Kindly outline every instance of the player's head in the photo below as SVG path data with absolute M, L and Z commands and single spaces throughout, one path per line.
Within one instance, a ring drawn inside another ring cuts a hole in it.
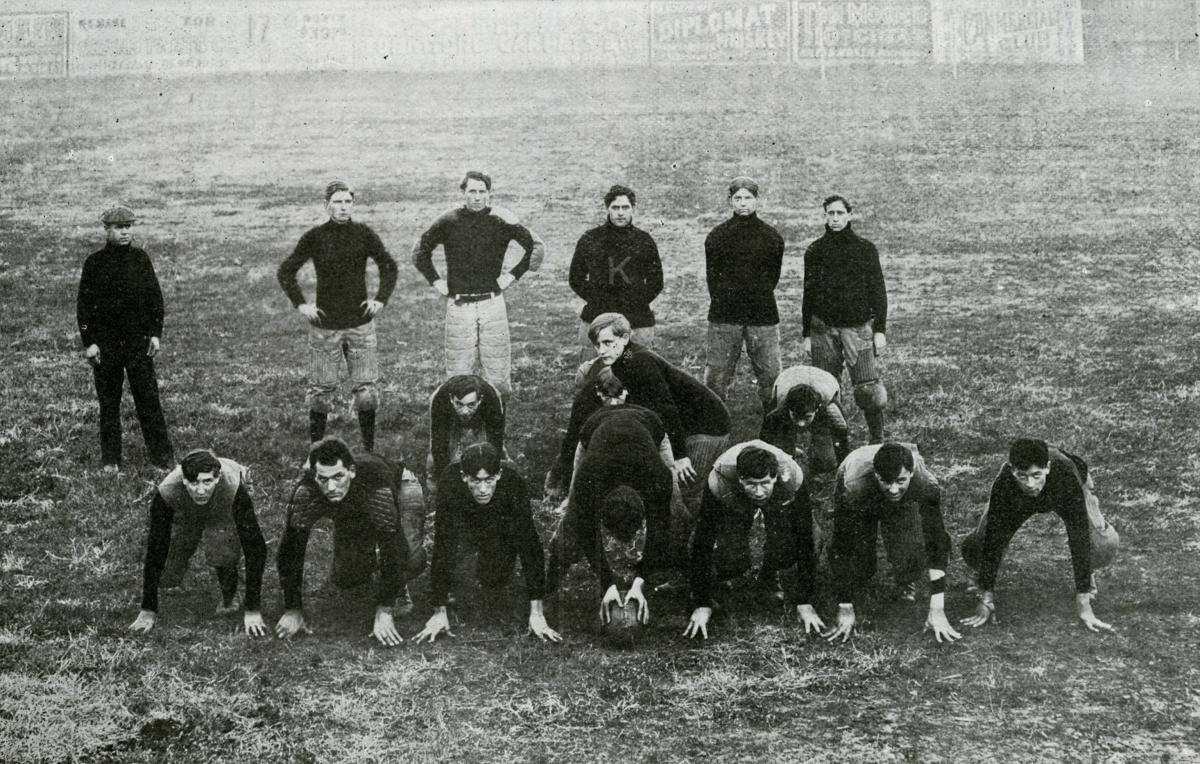
M 739 487 L 744 495 L 755 505 L 765 504 L 772 496 L 778 481 L 779 474 L 778 461 L 770 451 L 754 446 L 747 446 L 738 454 L 735 464 Z
M 1020 490 L 1027 495 L 1038 496 L 1044 488 L 1050 471 L 1050 458 L 1048 445 L 1044 440 L 1029 438 L 1018 438 L 1010 444 L 1008 461 L 1013 476 Z
M 619 378 L 614 374 L 610 368 L 605 367 L 600 372 L 594 385 L 595 392 L 602 405 L 620 405 L 626 401 L 628 393 L 626 388 Z
M 754 180 L 746 176 L 738 176 L 731 181 L 728 187 L 728 196 L 732 211 L 737 216 L 748 216 L 755 213 L 758 205 L 759 187 Z
M 338 502 L 344 499 L 349 492 L 355 473 L 355 459 L 345 442 L 337 438 L 330 437 L 317 441 L 310 446 L 307 467 L 309 476 L 317 485 L 322 495 L 331 501 Z
M 642 526 L 645 509 L 642 498 L 638 492 L 628 485 L 619 485 L 608 491 L 602 501 L 600 509 L 601 522 L 605 530 L 619 541 L 627 543 L 631 541 Z
M 326 208 L 331 220 L 337 223 L 344 223 L 350 220 L 356 194 L 347 182 L 340 180 L 333 180 L 326 186 L 325 193 Z
M 460 190 L 463 194 L 465 208 L 477 212 L 489 207 L 492 188 L 492 180 L 489 174 L 476 170 L 468 170 L 460 183 Z
M 823 400 L 821 396 L 815 389 L 808 385 L 796 385 L 789 390 L 785 397 L 784 406 L 790 419 L 797 427 L 804 428 L 810 426 L 821 407 Z
M 129 246 L 132 241 L 132 227 L 137 221 L 135 214 L 130 208 L 120 205 L 107 209 L 101 216 L 101 221 L 105 228 L 107 243 L 114 246 Z
M 881 446 L 876 452 L 873 458 L 874 478 L 885 500 L 898 503 L 904 496 L 909 488 L 915 465 L 913 454 L 907 447 L 893 442 Z
M 623 314 L 610 312 L 600 314 L 589 324 L 588 337 L 602 363 L 611 366 L 624 352 L 632 334 L 632 329 L 629 321 Z
M 620 184 L 612 186 L 605 195 L 604 200 L 608 219 L 614 226 L 623 227 L 630 225 L 633 220 L 636 203 L 636 193 L 631 189 Z
M 447 381 L 446 386 L 452 407 L 457 418 L 462 423 L 467 423 L 474 419 L 480 407 L 483 395 L 485 381 L 475 375 L 457 375 Z
M 849 224 L 852 207 L 846 198 L 835 193 L 825 198 L 822 204 L 828 227 L 835 232 L 843 230 Z
M 496 448 L 489 443 L 477 443 L 465 448 L 459 462 L 462 478 L 475 502 L 481 505 L 487 504 L 492 500 L 502 473 L 500 455 Z
M 215 493 L 221 471 L 221 463 L 214 453 L 206 449 L 194 449 L 186 454 L 180 462 L 180 466 L 184 485 L 192 501 L 199 505 L 206 505 Z

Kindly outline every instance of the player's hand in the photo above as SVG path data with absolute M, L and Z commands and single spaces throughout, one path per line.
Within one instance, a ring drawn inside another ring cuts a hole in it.
M 160 347 L 160 339 L 157 337 L 150 337 L 147 350 L 147 357 L 153 358 L 158 354 Z
M 638 578 L 634 582 L 626 596 L 624 605 L 633 600 L 638 603 L 638 620 L 644 625 L 648 624 L 650 619 L 650 611 L 648 602 L 642 591 L 643 587 L 642 579 Z
M 149 633 L 156 624 L 156 611 L 141 610 L 133 623 L 129 626 L 129 630 L 136 633 Z
M 402 643 L 402 638 L 396 630 L 391 607 L 377 607 L 371 636 L 385 646 L 395 646 Z
M 934 632 L 936 640 L 940 643 L 944 641 L 947 642 L 952 642 L 963 636 L 953 628 L 948 621 L 943 608 L 938 608 L 930 607 L 924 628 L 930 629 Z
M 260 611 L 247 611 L 244 612 L 243 620 L 244 630 L 247 636 L 252 638 L 265 637 L 267 634 L 267 628 Z
M 675 460 L 672 471 L 676 480 L 682 484 L 690 484 L 696 477 L 696 472 L 690 458 L 686 456 Z
M 308 634 L 309 630 L 306 624 L 302 610 L 286 610 L 276 625 L 275 633 L 279 639 L 290 639 L 298 633 L 302 631 Z
M 697 607 L 693 611 L 683 634 L 685 637 L 694 638 L 699 634 L 706 640 L 708 636 L 707 631 L 707 626 L 712 614 L 712 608 L 708 607 Z
M 852 634 L 856 623 L 856 618 L 854 608 L 852 604 L 839 604 L 839 608 L 836 627 L 822 634 L 823 638 L 830 642 L 835 642 L 840 635 L 842 643 L 847 641 Z
M 991 591 L 985 591 L 981 596 L 974 615 L 961 619 L 959 624 L 974 628 L 983 626 L 990 622 L 993 623 L 998 623 L 995 613 L 996 609 Z
M 433 288 L 441 295 L 447 297 L 449 296 L 448 283 L 443 279 L 437 279 L 432 284 Z
M 539 613 L 531 613 L 529 617 L 529 633 L 535 635 L 542 641 L 561 642 L 561 635 L 556 631 L 548 626 L 544 616 Z
M 372 319 L 383 310 L 384 305 L 381 301 L 373 299 L 368 299 L 359 304 L 363 307 L 363 312 L 366 317 Z
M 802 345 L 800 351 L 802 355 L 811 355 L 811 343 L 812 345 L 811 337 L 804 337 L 802 341 Z
M 517 280 L 511 273 L 506 272 L 499 275 L 496 280 L 498 286 L 501 292 L 505 290 Z
M 620 596 L 620 594 L 615 584 L 610 586 L 602 598 L 600 605 L 600 618 L 602 624 L 607 624 L 610 620 L 609 607 L 615 603 L 619 607 L 623 607 L 624 604 Z
M 550 469 L 546 474 L 544 481 L 544 494 L 545 498 L 548 502 L 557 504 L 563 497 L 565 490 L 561 480 L 554 469 Z
M 1089 592 L 1076 595 L 1078 617 L 1089 630 L 1093 632 L 1114 632 L 1113 626 L 1100 620 L 1095 616 L 1091 604 L 1092 596 Z
M 886 335 L 880 332 L 875 332 L 873 336 L 873 341 L 874 351 L 876 355 L 882 354 L 885 349 L 887 344 Z
M 310 323 L 315 326 L 319 325 L 325 316 L 324 311 L 320 309 L 314 304 L 303 303 L 297 307 L 297 311 L 301 313 Z
M 813 607 L 809 604 L 802 604 L 796 606 L 797 616 L 804 625 L 805 634 L 812 633 L 819 633 L 826 628 L 826 626 Z
M 414 641 L 419 644 L 427 640 L 431 645 L 438 635 L 442 633 L 450 637 L 456 636 L 450 630 L 447 611 L 445 607 L 439 607 L 427 621 L 423 630 L 414 636 Z
M 97 344 L 91 344 L 86 349 L 84 355 L 86 361 L 93 366 L 99 366 L 101 362 L 100 349 Z

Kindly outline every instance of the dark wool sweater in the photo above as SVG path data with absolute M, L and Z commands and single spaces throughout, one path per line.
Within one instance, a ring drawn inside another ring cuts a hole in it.
M 316 306 L 325 313 L 318 326 L 327 329 L 346 329 L 362 325 L 370 320 L 364 313 L 363 302 L 367 300 L 366 281 L 366 263 L 369 258 L 375 262 L 379 272 L 379 286 L 375 299 L 383 303 L 387 302 L 395 286 L 397 278 L 397 265 L 376 234 L 366 225 L 354 222 L 338 223 L 331 220 L 306 232 L 301 238 L 292 254 L 278 267 L 277 275 L 278 281 L 295 308 L 304 303 L 305 298 L 296 278 L 299 269 L 308 261 L 312 261 L 317 277 Z
M 772 227 L 752 214 L 747 216 L 734 216 L 714 228 L 705 239 L 706 279 L 711 301 L 708 316 L 710 322 L 738 325 L 760 326 L 775 325 L 780 321 L 774 292 L 780 277 L 784 247 L 783 237 Z
M 810 245 L 804 254 L 804 283 L 802 305 L 802 336 L 809 336 L 813 317 L 832 327 L 858 326 L 874 320 L 874 332 L 886 333 L 887 297 L 878 252 L 872 243 L 856 235 L 849 224 L 842 232 L 834 232 L 827 227 L 825 234 Z
M 164 317 L 163 297 L 154 269 L 146 252 L 135 246 L 110 245 L 88 256 L 83 266 L 77 298 L 77 320 L 81 339 L 85 347 L 90 345 L 135 344 L 147 342 L 149 337 L 162 337 Z
M 634 328 L 655 326 L 655 317 L 649 305 L 663 290 L 662 265 L 655 241 L 648 233 L 634 226 L 618 227 L 607 221 L 604 225 L 588 230 L 578 241 L 569 271 L 569 286 L 586 303 L 579 316 L 587 323 L 605 311 L 624 314 Z
M 528 271 L 533 244 L 533 239 L 528 229 L 519 223 L 508 223 L 492 212 L 490 207 L 477 212 L 461 207 L 443 214 L 421 236 L 414 246 L 412 254 L 415 266 L 431 285 L 440 277 L 432 263 L 433 250 L 440 244 L 444 248 L 446 260 L 446 279 L 450 295 L 477 294 L 500 291 L 497 279 L 500 275 L 509 242 L 516 241 L 525 251 L 523 257 L 511 270 L 511 275 L 518 279 Z
M 478 409 L 468 423 L 460 424 L 452 402 L 449 386 L 453 378 L 438 387 L 431 399 L 429 408 L 430 424 L 430 452 L 432 456 L 434 470 L 432 478 L 439 477 L 450 463 L 451 441 L 452 433 L 461 428 L 475 429 L 481 425 L 487 441 L 502 453 L 504 446 L 506 417 L 501 397 L 493 385 L 484 383 Z

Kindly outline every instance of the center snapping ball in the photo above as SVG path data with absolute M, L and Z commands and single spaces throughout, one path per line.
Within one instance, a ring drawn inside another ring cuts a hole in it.
M 601 634 L 609 646 L 617 648 L 627 648 L 632 646 L 640 637 L 645 628 L 638 618 L 638 602 L 626 599 L 624 607 L 612 602 L 608 607 L 609 622 L 601 626 Z

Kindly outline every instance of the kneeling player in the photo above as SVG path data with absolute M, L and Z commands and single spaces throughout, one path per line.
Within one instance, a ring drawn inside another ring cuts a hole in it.
M 519 555 L 530 605 L 529 631 L 543 640 L 560 641 L 561 636 L 547 625 L 543 612 L 543 593 L 545 588 L 544 555 L 530 509 L 527 484 L 512 463 L 501 463 L 499 452 L 490 444 L 482 443 L 466 447 L 459 462 L 448 466 L 439 485 L 431 570 L 431 602 L 436 610 L 415 640 L 433 642 L 441 632 L 451 636 L 447 607 L 460 541 L 473 546 L 478 552 L 477 566 L 479 582 L 487 597 L 493 601 L 501 595 L 512 579 L 515 562 Z
M 1054 512 L 1062 518 L 1066 527 L 1076 590 L 1076 610 L 1079 618 L 1090 631 L 1112 631 L 1111 625 L 1096 618 L 1091 603 L 1098 593 L 1095 577 L 1096 569 L 1106 566 L 1114 559 L 1119 546 L 1119 535 L 1101 514 L 1086 463 L 1079 457 L 1048 445 L 1042 440 L 1022 438 L 1011 443 L 1008 460 L 993 483 L 988 507 L 975 530 L 962 541 L 961 549 L 964 561 L 976 571 L 976 583 L 981 593 L 976 615 L 962 620 L 963 625 L 979 627 L 994 619 L 995 605 L 993 592 L 1001 560 L 1013 535 L 1023 523 L 1036 513 Z
M 431 398 L 429 407 L 430 427 L 430 446 L 426 464 L 427 476 L 431 484 L 440 479 L 448 465 L 459 460 L 466 446 L 487 441 L 503 456 L 505 433 L 505 412 L 502 398 L 496 387 L 477 375 L 456 375 L 440 385 Z
M 951 543 L 942 517 L 940 487 L 914 446 L 893 443 L 860 447 L 851 453 L 838 469 L 835 493 L 833 568 L 839 605 L 837 625 L 824 635 L 831 642 L 841 637 L 843 643 L 852 634 L 856 621 L 853 597 L 874 575 L 876 567 L 876 538 L 880 533 L 895 578 L 904 599 L 915 599 L 915 584 L 923 567 L 927 566 L 931 592 L 926 627 L 933 630 L 937 641 L 954 641 L 962 636 L 950 626 L 944 611 L 945 572 Z
M 310 448 L 305 475 L 294 490 L 287 511 L 286 526 L 278 555 L 278 572 L 286 609 L 275 630 L 279 638 L 290 638 L 306 627 L 302 606 L 304 560 L 311 530 L 322 517 L 331 517 L 334 527 L 333 582 L 338 588 L 349 589 L 367 582 L 377 567 L 379 574 L 375 598 L 376 609 L 372 634 L 381 644 L 393 646 L 403 641 L 394 626 L 393 611 L 397 597 L 405 588 L 405 580 L 419 575 L 424 565 L 423 535 L 424 505 L 420 486 L 412 472 L 369 453 L 352 453 L 344 442 L 334 437 L 315 442 Z
M 810 457 L 808 467 L 811 473 L 833 473 L 848 454 L 848 428 L 840 402 L 840 384 L 837 378 L 823 370 L 812 366 L 797 365 L 782 371 L 776 378 L 760 435 L 761 439 L 792 455 L 798 455 L 798 441 L 804 433 L 810 434 Z
M 707 480 L 691 551 L 690 574 L 694 610 L 683 635 L 693 637 L 699 634 L 707 638 L 707 625 L 712 613 L 711 589 L 714 578 L 727 579 L 744 573 L 750 565 L 749 534 L 757 511 L 762 510 L 766 534 L 762 576 L 773 580 L 780 568 L 795 566 L 798 582 L 796 611 L 807 632 L 818 632 L 826 627 L 812 606 L 815 565 L 811 511 L 801 469 L 795 461 L 781 450 L 762 441 L 756 440 L 734 446 L 719 457 Z
M 192 450 L 159 484 L 151 501 L 150 522 L 144 566 L 141 611 L 130 627 L 132 631 L 146 633 L 153 628 L 157 619 L 159 586 L 173 587 L 179 584 L 197 547 L 203 545 L 207 563 L 215 569 L 223 600 L 217 614 L 235 612 L 237 608 L 238 559 L 244 553 L 246 561 L 246 583 L 243 621 L 246 634 L 253 637 L 265 636 L 266 628 L 260 610 L 261 585 L 267 550 L 245 482 L 245 468 L 232 460 L 220 458 L 207 450 Z

